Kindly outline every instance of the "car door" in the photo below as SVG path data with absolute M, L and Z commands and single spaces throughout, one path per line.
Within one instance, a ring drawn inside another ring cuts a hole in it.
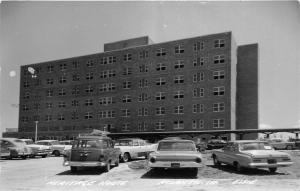
M 231 164 L 232 156 L 231 158 L 232 153 L 232 149 L 233 143 L 229 143 L 225 146 L 227 147 L 224 147 L 223 152 L 224 150 L 223 154 L 222 159 L 221 161 L 228 164 Z

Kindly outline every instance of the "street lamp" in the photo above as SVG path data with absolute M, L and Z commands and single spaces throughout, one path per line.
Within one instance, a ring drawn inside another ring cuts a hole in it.
M 37 140 L 37 131 L 38 121 L 35 121 L 35 143 Z

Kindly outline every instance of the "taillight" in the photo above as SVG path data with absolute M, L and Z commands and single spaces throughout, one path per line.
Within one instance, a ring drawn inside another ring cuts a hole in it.
M 201 163 L 202 162 L 201 158 L 197 157 L 195 161 L 198 163 Z
M 151 157 L 150 160 L 151 163 L 155 163 L 156 161 L 157 160 L 153 157 Z

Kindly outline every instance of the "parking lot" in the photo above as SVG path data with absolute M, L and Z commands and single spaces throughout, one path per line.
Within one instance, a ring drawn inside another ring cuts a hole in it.
M 273 175 L 266 170 L 246 170 L 241 173 L 237 173 L 232 167 L 225 165 L 217 168 L 213 165 L 210 157 L 210 153 L 203 153 L 205 166 L 199 170 L 197 178 L 191 177 L 187 170 L 168 170 L 156 171 L 148 169 L 145 160 L 137 160 L 127 163 L 121 163 L 119 167 L 112 168 L 108 173 L 104 173 L 97 169 L 81 169 L 75 173 L 71 173 L 68 167 L 62 167 L 63 157 L 58 157 L 36 158 L 24 160 L 20 159 L 8 160 L 0 160 L 0 178 L 1 190 L 81 190 L 163 190 L 172 189 L 172 191 L 179 190 L 195 190 L 199 191 L 222 190 L 267 190 L 283 190 L 300 191 L 300 151 L 283 151 L 290 153 L 294 162 L 293 166 L 280 168 Z

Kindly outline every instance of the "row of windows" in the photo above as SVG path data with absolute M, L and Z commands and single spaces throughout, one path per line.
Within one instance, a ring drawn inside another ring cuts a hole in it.
M 116 56 L 107 56 L 105 57 L 101 57 L 99 60 L 100 65 L 103 65 L 116 63 L 117 59 Z M 193 50 L 196 51 L 201 51 L 205 49 L 205 43 L 202 41 L 198 41 L 200 42 L 195 42 L 193 45 Z M 225 47 L 225 40 L 223 39 L 215 39 L 214 42 L 213 47 L 216 48 L 221 48 Z M 181 45 L 176 45 L 174 48 L 174 53 L 177 54 L 181 54 L 185 52 L 185 50 L 184 45 L 180 44 Z M 168 51 L 164 48 L 159 48 L 155 51 L 155 55 L 159 57 L 162 56 L 166 56 Z M 145 50 L 141 50 L 138 55 L 139 59 L 144 59 L 149 57 L 149 51 Z M 97 63 L 97 59 L 89 59 L 85 62 L 87 67 L 92 67 Z M 129 53 L 127 53 L 123 55 L 123 61 L 131 61 L 133 58 L 133 54 Z M 67 70 L 67 63 L 61 63 L 59 66 L 59 71 L 63 71 Z M 73 61 L 72 64 L 72 68 L 76 69 L 79 68 L 79 62 L 77 61 Z M 48 65 L 47 68 L 47 72 L 50 73 L 54 71 L 54 65 Z M 42 68 L 38 67 L 34 69 L 37 73 L 41 72 L 41 69 Z M 26 71 L 28 70 L 23 70 L 25 75 L 30 74 Z
M 192 129 L 204 129 L 205 127 L 205 121 L 201 119 L 196 119 L 198 120 L 192 120 Z M 225 120 L 223 119 L 213 119 L 212 122 L 212 127 L 215 128 L 225 128 Z M 146 122 L 139 122 L 138 125 L 138 131 L 148 131 L 151 124 Z M 164 121 L 156 121 L 158 122 L 154 122 L 155 130 L 165 130 L 166 128 L 166 122 Z M 183 129 L 185 128 L 183 120 L 177 120 L 173 121 L 173 129 Z M 131 127 L 132 128 L 130 123 L 123 123 L 121 129 L 123 131 L 130 131 Z M 106 124 L 105 127 L 106 128 L 112 129 L 114 128 L 113 124 Z M 47 120 L 45 121 L 50 121 L 52 120 L 52 116 L 47 116 L 46 118 Z M 64 120 L 64 116 L 60 115 L 59 116 L 58 120 Z M 25 117 L 21 119 L 26 119 L 26 117 Z
M 225 89 L 224 85 L 219 87 L 213 87 L 213 90 L 212 95 L 217 96 L 224 96 L 225 94 Z M 113 101 L 112 97 L 108 97 L 102 98 L 103 97 L 99 98 L 99 104 L 102 105 L 106 105 L 114 103 L 116 103 L 116 102 L 115 98 Z M 204 97 L 204 88 L 194 88 L 193 91 L 193 97 L 195 98 L 199 98 Z M 156 92 L 154 95 L 154 100 L 158 101 L 162 100 L 166 100 L 167 96 L 167 92 Z M 138 102 L 142 102 L 151 100 L 151 95 L 143 92 L 143 93 L 138 94 Z M 178 90 L 173 92 L 173 98 L 176 99 L 183 99 L 185 96 L 185 92 L 182 90 Z M 99 90 L 101 92 L 106 91 L 110 91 L 115 90 L 115 86 L 113 85 L 107 85 L 105 86 L 101 86 Z M 123 95 L 121 99 L 123 103 L 129 103 L 133 101 L 133 97 L 130 95 Z M 54 92 L 52 89 L 48 89 L 46 93 L 47 97 L 52 97 L 54 96 Z M 66 96 L 66 89 L 59 89 L 58 94 L 58 96 Z M 73 90 L 72 88 L 72 95 L 79 95 L 80 93 L 79 89 L 78 88 L 74 88 Z M 94 89 L 90 87 L 86 89 L 86 93 L 93 93 Z M 29 98 L 29 94 L 27 91 L 24 95 L 24 98 Z M 129 87 L 130 83 L 127 84 L 128 88 Z

